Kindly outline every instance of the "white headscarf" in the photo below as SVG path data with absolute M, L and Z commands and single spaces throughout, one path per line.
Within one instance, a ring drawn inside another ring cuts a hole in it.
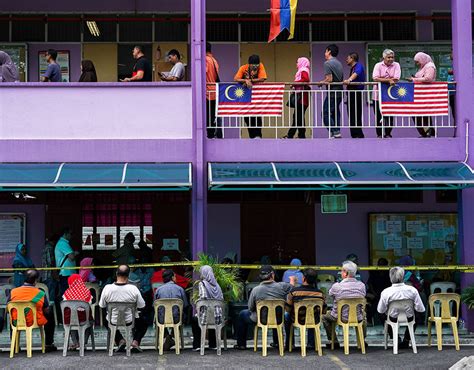
M 223 300 L 223 294 L 221 288 L 218 284 L 213 273 L 212 267 L 205 265 L 200 268 L 201 282 L 204 286 L 207 293 L 208 299 L 212 299 Z

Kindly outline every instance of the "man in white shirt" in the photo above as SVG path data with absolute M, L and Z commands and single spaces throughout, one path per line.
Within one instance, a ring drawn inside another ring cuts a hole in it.
M 137 304 L 137 308 L 140 309 L 145 307 L 145 302 L 138 288 L 134 285 L 129 283 L 128 279 L 130 272 L 130 267 L 126 265 L 122 265 L 117 268 L 116 274 L 117 280 L 115 283 L 106 285 L 102 292 L 99 304 L 100 308 L 106 308 L 108 303 L 112 302 L 135 303 Z M 121 334 L 117 329 L 115 337 L 115 342 L 118 347 L 117 352 L 125 352 L 126 342 Z M 135 321 L 135 326 L 133 330 L 135 338 L 141 330 L 146 330 L 146 323 L 138 316 Z M 108 325 L 116 324 L 117 320 L 117 312 L 111 311 L 113 312 L 107 312 Z M 132 322 L 132 310 L 127 310 L 125 319 L 127 324 Z M 132 348 L 136 352 L 141 352 L 141 349 L 137 345 Z
M 383 290 L 378 304 L 377 311 L 382 315 L 383 322 L 387 319 L 387 315 L 391 321 L 396 322 L 399 313 L 397 309 L 392 309 L 391 312 L 387 312 L 390 303 L 394 301 L 410 299 L 414 303 L 413 307 L 416 312 L 424 312 L 425 308 L 417 289 L 404 283 L 405 270 L 400 267 L 394 267 L 390 269 L 389 275 L 392 286 Z M 408 328 L 405 331 L 403 342 L 399 342 L 399 348 L 408 348 L 410 338 Z M 411 306 L 407 306 L 406 311 L 407 317 L 409 321 L 415 320 L 415 314 Z M 392 337 L 392 333 L 390 325 L 389 327 L 389 333 L 391 339 Z M 414 328 L 416 331 L 416 323 Z
M 170 72 L 161 72 L 160 75 L 161 80 L 170 82 L 175 81 L 180 81 L 184 80 L 185 74 L 185 69 L 184 65 L 181 61 L 181 57 L 179 51 L 175 49 L 173 49 L 168 52 L 167 56 L 169 61 L 173 66 Z

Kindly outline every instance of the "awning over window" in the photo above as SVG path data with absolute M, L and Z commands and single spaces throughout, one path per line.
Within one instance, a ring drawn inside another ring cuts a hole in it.
M 432 185 L 440 187 L 455 188 L 470 186 L 474 186 L 474 174 L 470 167 L 463 163 L 451 162 L 354 162 L 274 163 L 209 163 L 209 187 L 214 190 L 225 189 L 243 189 L 251 187 L 270 187 L 278 189 L 302 186 L 321 188 L 340 188 L 349 189 L 351 185 L 355 189 L 372 189 L 377 186 L 382 186 L 398 188 L 412 188 Z
M 166 163 L 43 163 L 0 163 L 0 190 L 9 191 L 22 188 L 29 189 L 33 188 L 49 190 L 74 189 L 88 189 L 92 188 L 103 189 L 151 189 L 155 188 L 162 189 L 180 189 L 187 190 L 192 186 L 191 163 L 170 164 Z

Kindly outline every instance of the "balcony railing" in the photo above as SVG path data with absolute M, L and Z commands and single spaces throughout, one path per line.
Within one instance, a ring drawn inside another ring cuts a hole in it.
M 390 138 L 393 130 L 393 137 L 417 137 L 421 135 L 413 129 L 423 129 L 427 131 L 430 126 L 432 130 L 429 136 L 455 136 L 456 126 L 450 106 L 449 116 L 415 117 L 407 116 L 399 117 L 377 116 L 378 105 L 374 98 L 374 87 L 378 83 L 360 83 L 351 85 L 363 85 L 361 90 L 332 90 L 330 85 L 309 84 L 309 90 L 293 90 L 290 83 L 285 83 L 282 117 L 261 117 L 258 123 L 255 118 L 243 117 L 218 117 L 212 122 L 213 115 L 207 114 L 208 137 L 229 138 L 248 138 L 249 134 L 247 129 L 249 125 L 253 128 L 262 128 L 262 138 L 332 138 L 331 131 L 340 127 L 343 137 L 373 137 Z M 290 108 L 288 104 L 291 94 L 295 94 L 299 99 L 306 93 L 309 103 L 304 112 L 304 121 L 302 117 L 302 106 L 297 104 L 295 108 Z M 334 110 L 334 119 L 338 124 L 325 117 L 327 110 L 331 111 L 334 107 L 336 99 L 340 101 L 339 108 Z M 218 109 L 208 96 L 207 105 L 208 113 L 213 109 Z M 326 98 L 330 92 L 332 97 L 325 105 Z M 450 96 L 456 91 L 449 90 Z

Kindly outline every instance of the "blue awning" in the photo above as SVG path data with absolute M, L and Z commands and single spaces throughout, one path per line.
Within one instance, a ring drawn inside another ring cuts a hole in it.
M 29 189 L 34 188 L 39 190 L 95 188 L 99 189 L 141 189 L 148 188 L 153 189 L 176 188 L 189 189 L 192 185 L 191 163 L 181 163 L 177 164 L 169 163 L 14 163 L 0 163 L 0 190 L 5 191 L 21 188 Z
M 450 187 L 459 187 L 474 186 L 474 172 L 466 163 L 450 162 L 329 162 L 278 163 L 269 162 L 265 163 L 209 163 L 209 187 L 212 189 L 236 187 L 242 188 L 256 186 L 270 186 L 278 188 L 284 187 L 311 186 L 339 185 L 343 187 L 352 186 L 363 186 L 367 189 L 377 185 L 384 186 L 390 185 L 401 186 L 419 186 L 430 185 Z

